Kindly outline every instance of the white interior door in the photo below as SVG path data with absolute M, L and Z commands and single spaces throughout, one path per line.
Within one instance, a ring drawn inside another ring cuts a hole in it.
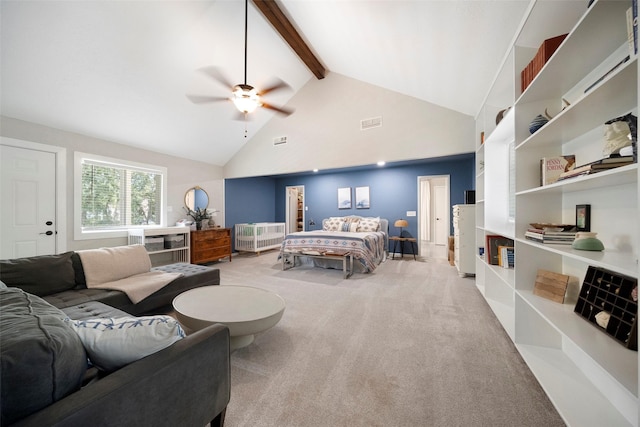
M 447 243 L 448 227 L 448 205 L 447 188 L 444 186 L 434 186 L 434 198 L 435 238 L 434 244 L 439 245 L 444 245 Z
M 286 190 L 287 194 L 286 215 L 286 232 L 288 233 L 297 232 L 297 215 L 298 195 L 298 191 L 297 187 L 287 187 Z
M 0 192 L 0 230 L 1 234 L 0 255 L 2 259 L 15 258 L 56 253 L 57 230 L 56 219 L 56 157 L 55 153 L 1 145 L 0 150 L 1 179 Z

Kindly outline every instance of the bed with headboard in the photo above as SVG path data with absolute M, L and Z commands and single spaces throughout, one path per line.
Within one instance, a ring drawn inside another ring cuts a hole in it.
M 309 261 L 318 267 L 329 268 L 342 268 L 343 264 L 341 256 L 348 253 L 354 260 L 353 271 L 363 273 L 369 273 L 375 270 L 380 263 L 386 260 L 386 256 L 388 245 L 388 219 L 376 217 L 345 216 L 325 218 L 322 222 L 322 230 L 314 231 L 295 232 L 286 235 L 282 244 L 279 258 L 283 260 L 283 270 L 292 267 L 300 257 L 309 256 Z

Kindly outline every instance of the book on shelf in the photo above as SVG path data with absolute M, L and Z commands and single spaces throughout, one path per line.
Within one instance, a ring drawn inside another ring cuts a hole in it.
M 500 265 L 500 256 L 498 248 L 501 246 L 514 247 L 514 242 L 512 239 L 499 235 L 487 235 L 485 248 L 486 260 L 490 265 Z
M 606 170 L 628 165 L 633 163 L 633 156 L 611 156 L 576 167 L 569 171 L 561 173 L 559 180 L 570 178 L 577 176 L 595 173 Z
M 499 258 L 499 266 L 506 268 L 513 268 L 515 264 L 515 258 L 514 247 L 510 246 L 498 246 Z
M 566 156 L 547 157 L 540 159 L 540 185 L 542 186 L 554 183 L 558 181 L 562 173 L 573 170 L 575 167 L 575 155 L 564 155 Z

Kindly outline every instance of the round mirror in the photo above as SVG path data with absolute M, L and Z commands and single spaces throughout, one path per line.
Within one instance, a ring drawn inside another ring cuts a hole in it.
M 191 210 L 195 211 L 199 208 L 203 210 L 208 208 L 209 200 L 208 195 L 206 191 L 198 186 L 196 186 L 186 191 L 185 197 L 185 205 Z

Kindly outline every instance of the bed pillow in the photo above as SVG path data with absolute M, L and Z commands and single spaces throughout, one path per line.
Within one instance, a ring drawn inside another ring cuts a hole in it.
M 330 217 L 330 218 L 323 221 L 323 230 L 326 231 L 338 231 L 340 230 L 340 226 L 343 218 L 339 217 Z
M 358 225 L 357 232 L 374 232 L 380 230 L 380 217 L 368 217 L 366 218 L 361 218 L 359 222 L 358 221 Z
M 177 320 L 168 315 L 153 316 L 110 318 L 101 318 L 77 320 L 67 320 L 79 336 L 92 364 L 104 371 L 111 372 L 137 360 L 159 351 L 171 345 L 186 335 Z
M 348 232 L 355 232 L 357 231 L 358 223 L 356 222 L 351 222 L 341 221 L 339 227 L 339 231 Z

